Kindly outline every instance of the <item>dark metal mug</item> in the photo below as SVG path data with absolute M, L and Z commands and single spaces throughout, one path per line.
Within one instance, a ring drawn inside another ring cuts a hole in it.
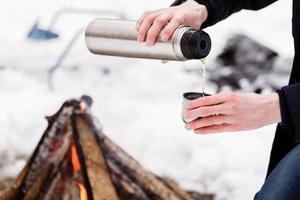
M 185 123 L 189 123 L 197 119 L 198 119 L 200 118 L 186 119 L 184 118 L 183 114 L 186 110 L 185 108 L 185 104 L 187 101 L 191 101 L 202 97 L 205 96 L 212 96 L 209 94 L 204 93 L 192 92 L 186 92 L 188 93 L 184 93 L 183 96 L 182 112 L 181 116 L 182 114 L 182 119 L 184 122 Z

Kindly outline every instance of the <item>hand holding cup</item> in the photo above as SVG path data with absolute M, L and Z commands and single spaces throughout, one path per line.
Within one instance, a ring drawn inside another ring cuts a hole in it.
M 183 120 L 187 122 L 186 129 L 190 130 L 194 130 L 195 133 L 203 134 L 225 132 L 244 131 L 259 128 L 274 123 L 280 122 L 279 98 L 277 93 L 269 94 L 265 94 L 261 95 L 253 93 L 240 93 L 228 92 L 226 93 L 221 93 L 211 96 L 191 95 L 195 100 L 190 100 L 186 97 L 184 98 L 182 115 Z

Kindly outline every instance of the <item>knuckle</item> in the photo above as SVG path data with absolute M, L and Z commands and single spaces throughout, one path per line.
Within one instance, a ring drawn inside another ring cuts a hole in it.
M 159 17 L 155 19 L 155 23 L 160 24 L 161 25 L 165 23 L 166 21 L 163 17 Z
M 146 23 L 147 22 L 150 22 L 154 20 L 154 17 L 150 15 L 147 15 L 145 18 Z
M 174 16 L 174 20 L 178 22 L 179 23 L 181 23 L 183 21 L 183 17 L 182 14 L 178 14 Z

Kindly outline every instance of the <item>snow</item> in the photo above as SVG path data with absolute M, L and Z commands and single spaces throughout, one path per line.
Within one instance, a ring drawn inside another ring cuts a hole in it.
M 0 94 L 1 98 L 0 129 L 0 179 L 16 175 L 25 163 L 24 159 L 30 155 L 46 127 L 45 115 L 53 114 L 66 99 L 88 94 L 94 98 L 93 112 L 103 125 L 105 133 L 141 162 L 144 166 L 158 174 L 172 177 L 186 188 L 216 193 L 218 200 L 232 200 L 251 199 L 263 184 L 275 129 L 274 125 L 251 131 L 238 133 L 228 133 L 202 136 L 186 131 L 180 116 L 181 109 L 182 93 L 189 91 L 199 91 L 201 88 L 199 75 L 195 73 L 186 73 L 185 69 L 199 69 L 199 61 L 177 62 L 170 62 L 164 65 L 157 61 L 119 58 L 91 55 L 85 47 L 83 34 L 61 67 L 55 72 L 53 80 L 54 90 L 49 90 L 47 83 L 47 69 L 53 65 L 67 43 L 75 32 L 96 16 L 72 15 L 64 15 L 55 26 L 61 37 L 57 40 L 42 42 L 29 41 L 24 37 L 38 17 L 42 26 L 47 27 L 55 11 L 63 7 L 91 8 L 108 9 L 125 13 L 128 18 L 135 19 L 147 9 L 153 9 L 169 5 L 170 1 L 141 1 L 135 0 L 127 1 L 115 0 L 63 1 L 55 0 L 49 1 L 29 0 L 25 1 L 11 0 L 0 6 L 0 23 L 2 27 L 0 37 Z M 213 49 L 208 59 L 208 67 L 231 34 L 238 32 L 246 33 L 273 48 L 283 56 L 289 57 L 293 55 L 293 47 L 291 33 L 291 0 L 278 2 L 274 5 L 258 12 L 244 11 L 207 30 L 213 40 Z M 214 85 L 209 84 L 208 92 L 214 93 Z

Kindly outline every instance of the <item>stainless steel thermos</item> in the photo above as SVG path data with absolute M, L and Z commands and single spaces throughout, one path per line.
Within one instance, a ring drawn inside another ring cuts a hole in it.
M 206 32 L 185 26 L 181 26 L 176 29 L 169 41 L 165 42 L 161 41 L 159 36 L 154 46 L 148 47 L 143 43 L 137 43 L 137 33 L 134 21 L 130 21 L 114 19 L 96 19 L 87 26 L 85 36 L 86 44 L 89 50 L 93 53 L 101 55 L 105 55 L 151 59 L 170 60 L 177 60 L 200 59 L 205 57 L 209 54 L 211 47 L 211 41 L 209 36 Z

